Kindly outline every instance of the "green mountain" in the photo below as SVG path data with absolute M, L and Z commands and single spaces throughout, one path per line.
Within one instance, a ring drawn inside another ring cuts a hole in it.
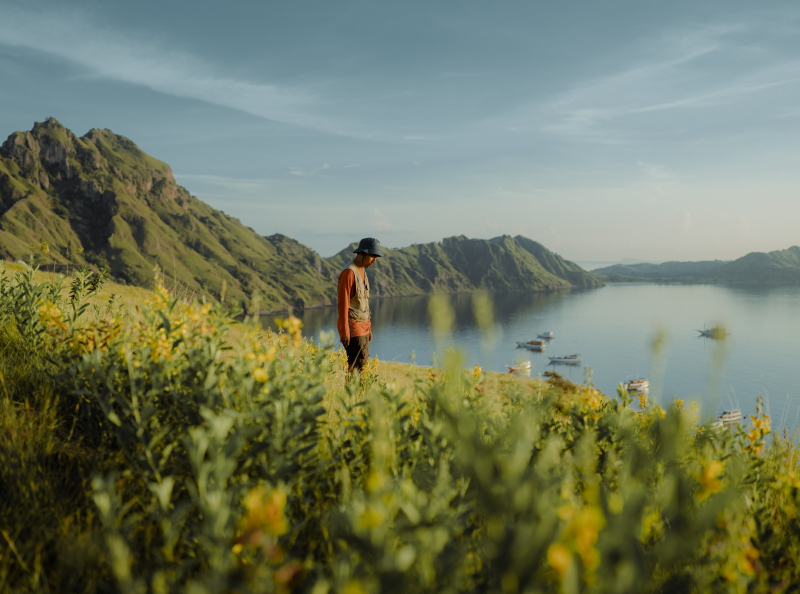
M 538 243 L 522 236 L 513 237 L 503 236 L 488 240 L 474 239 L 458 236 L 444 239 L 440 242 L 417 244 L 397 250 L 385 249 L 387 257 L 381 259 L 369 271 L 372 292 L 379 296 L 422 294 L 433 292 L 454 292 L 483 290 L 494 291 L 536 291 L 578 287 L 597 287 L 603 284 L 597 276 L 562 258 Z M 355 243 L 328 260 L 340 270 L 352 259 Z
M 794 246 L 784 250 L 773 251 L 768 253 L 756 252 L 750 253 L 711 271 L 706 275 L 706 279 L 722 282 L 780 283 L 800 283 L 800 247 Z
M 716 282 L 783 284 L 800 282 L 800 247 L 795 246 L 787 249 L 767 253 L 753 252 L 733 261 L 670 262 L 660 264 L 615 265 L 592 271 L 610 282 L 619 282 L 647 280 L 665 282 L 698 282 L 703 283 Z
M 643 279 L 654 280 L 697 280 L 709 272 L 724 265 L 729 262 L 716 260 L 716 261 L 682 262 L 674 261 L 657 264 L 647 263 L 640 263 L 627 265 L 619 264 L 593 270 L 592 272 L 607 277 L 612 281 L 625 280 L 639 280 Z
M 158 264 L 169 282 L 177 282 L 187 293 L 220 298 L 225 285 L 227 297 L 247 303 L 258 292 L 263 309 L 325 304 L 335 301 L 337 275 L 352 257 L 353 246 L 326 260 L 298 242 L 282 235 L 263 237 L 239 221 L 207 205 L 176 184 L 170 167 L 142 152 L 132 141 L 106 130 L 92 130 L 79 138 L 53 118 L 35 125 L 30 132 L 15 132 L 0 146 L 0 257 L 21 260 L 38 253 L 39 242 L 44 241 L 52 248 L 49 257 L 59 271 L 80 264 L 108 268 L 116 280 L 142 286 L 152 286 L 154 264 Z M 601 286 L 600 279 L 527 238 L 502 236 L 491 240 L 469 239 L 462 236 L 391 251 L 369 273 L 375 295 L 397 295 L 484 290 L 497 291 L 532 291 Z
M 152 286 L 154 263 L 160 265 L 166 276 L 177 280 L 187 291 L 219 298 L 225 282 L 228 297 L 246 302 L 257 291 L 265 308 L 329 302 L 334 273 L 329 264 L 306 246 L 281 235 L 263 237 L 239 221 L 203 203 L 176 184 L 170 167 L 142 152 L 132 141 L 106 130 L 91 130 L 80 139 L 53 118 L 35 125 L 30 132 L 14 132 L 0 148 L 0 256 L 22 260 L 36 250 L 30 246 L 44 240 L 53 248 L 50 255 L 62 267 L 70 263 L 107 267 L 115 278 L 135 285 Z M 73 254 L 78 246 L 85 248 L 83 254 Z

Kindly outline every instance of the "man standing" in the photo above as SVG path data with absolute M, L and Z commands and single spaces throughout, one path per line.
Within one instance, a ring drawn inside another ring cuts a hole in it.
M 380 247 L 380 242 L 374 238 L 363 238 L 355 251 L 356 257 L 340 274 L 338 282 L 338 314 L 337 327 L 341 341 L 346 350 L 348 363 L 348 372 L 352 373 L 355 368 L 360 372 L 363 367 L 365 360 L 369 358 L 369 343 L 372 339 L 369 302 L 369 284 L 365 270 L 374 264 L 378 258 L 384 255 Z

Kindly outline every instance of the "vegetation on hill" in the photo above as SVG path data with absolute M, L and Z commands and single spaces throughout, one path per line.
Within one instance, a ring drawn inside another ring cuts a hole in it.
M 665 282 L 718 282 L 774 284 L 800 283 L 800 247 L 794 246 L 784 250 L 773 251 L 768 253 L 754 252 L 733 261 L 668 262 L 660 264 L 651 264 L 645 263 L 629 265 L 614 265 L 592 271 L 609 282 L 623 282 L 647 280 Z
M 730 282 L 779 283 L 800 283 L 800 247 L 794 246 L 784 250 L 774 251 L 766 253 L 754 252 L 718 268 L 708 273 L 707 278 L 719 281 Z
M 644 279 L 661 280 L 665 279 L 678 280 L 696 280 L 701 278 L 707 273 L 728 263 L 724 261 L 708 261 L 686 262 L 673 261 L 656 264 L 651 263 L 619 264 L 593 270 L 594 273 L 614 280 L 619 279 Z
M 283 333 L 264 335 L 254 319 L 236 326 L 220 306 L 173 298 L 161 285 L 136 307 L 85 307 L 87 297 L 98 292 L 102 278 L 80 271 L 66 295 L 59 283 L 37 283 L 31 270 L 10 277 L 0 276 L 0 590 L 18 592 L 290 593 L 329 594 L 520 592 L 792 592 L 800 580 L 799 451 L 786 436 L 771 435 L 769 418 L 760 412 L 738 431 L 714 430 L 678 401 L 663 407 L 642 397 L 635 409 L 624 389 L 614 399 L 554 376 L 547 382 L 491 382 L 479 368 L 463 371 L 458 354 L 448 350 L 444 369 L 432 369 L 405 390 L 373 360 L 359 380 L 346 381 L 342 353 L 304 341 L 297 318 L 282 320 Z M 440 337 L 450 316 L 443 309 L 435 319 Z
M 578 265 L 563 259 L 540 244 L 522 236 L 513 237 L 503 236 L 488 240 L 472 239 L 457 235 L 438 242 L 417 244 L 397 250 L 385 249 L 386 256 L 369 270 L 372 291 L 379 296 L 423 294 L 433 292 L 451 292 L 485 290 L 490 291 L 534 291 L 560 289 L 574 287 L 595 287 L 603 285 L 598 277 L 581 269 Z M 339 270 L 352 259 L 355 243 L 328 260 Z
M 92 130 L 79 138 L 52 118 L 34 125 L 32 131 L 12 133 L 0 149 L 0 256 L 11 260 L 25 259 L 45 241 L 59 271 L 82 264 L 108 269 L 116 280 L 150 288 L 155 264 L 188 292 L 218 300 L 224 295 L 252 307 L 257 295 L 262 310 L 325 304 L 335 300 L 337 274 L 352 257 L 352 247 L 327 260 L 298 242 L 281 235 L 261 236 L 238 220 L 208 206 L 177 185 L 169 167 L 141 151 L 132 141 L 106 130 Z M 376 295 L 408 295 L 438 291 L 511 290 L 541 290 L 570 287 L 600 286 L 598 278 L 527 238 L 502 237 L 487 241 L 454 236 L 443 241 L 396 250 L 371 271 Z
M 107 268 L 116 279 L 140 286 L 152 286 L 154 263 L 189 291 L 219 299 L 226 290 L 228 298 L 247 302 L 258 293 L 264 309 L 329 302 L 333 272 L 325 260 L 303 245 L 280 234 L 264 238 L 238 220 L 208 206 L 177 185 L 169 167 L 141 151 L 132 141 L 106 130 L 91 130 L 80 139 L 52 118 L 36 124 L 30 132 L 15 132 L 3 143 L 0 156 L 0 255 L 12 259 L 26 259 L 43 241 L 50 246 L 50 255 L 62 271 L 69 265 L 82 264 Z

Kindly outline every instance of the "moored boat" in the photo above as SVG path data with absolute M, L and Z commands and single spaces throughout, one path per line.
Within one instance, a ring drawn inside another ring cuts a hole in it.
M 523 342 L 517 341 L 518 348 L 525 348 L 529 350 L 544 351 L 545 347 L 545 340 L 530 340 L 532 341 Z
M 712 428 L 725 428 L 738 426 L 742 420 L 742 413 L 740 409 L 734 409 L 729 411 L 725 411 L 715 419 L 712 424 Z
M 537 337 L 541 339 L 553 339 L 554 336 L 552 331 L 548 332 L 546 332 L 538 334 Z
M 723 423 L 725 425 L 737 425 L 741 423 L 742 417 L 742 413 L 740 409 L 736 409 L 729 411 L 725 411 L 718 417 Z
M 727 336 L 727 332 L 723 327 L 716 327 L 700 330 L 698 330 L 700 336 L 712 338 L 724 338 Z
M 649 390 L 649 380 L 645 378 L 640 379 L 632 380 L 627 381 L 624 385 L 629 393 L 633 393 L 646 394 Z
M 575 354 L 571 355 L 558 357 L 549 357 L 551 363 L 573 364 L 577 364 L 581 362 L 581 354 Z
M 510 373 L 513 373 L 522 371 L 526 371 L 531 369 L 531 363 L 528 359 L 528 361 L 523 361 L 516 363 L 512 365 L 506 365 Z

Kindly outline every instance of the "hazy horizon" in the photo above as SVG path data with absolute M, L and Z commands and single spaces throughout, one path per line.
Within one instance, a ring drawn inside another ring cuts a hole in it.
M 784 1 L 763 6 L 741 1 L 693 3 L 575 2 L 552 5 L 465 2 L 445 3 L 300 2 L 280 5 L 237 1 L 226 4 L 165 2 L 105 3 L 98 0 L 0 2 L 0 137 L 53 116 L 80 136 L 91 128 L 108 128 L 135 141 L 144 151 L 172 166 L 178 182 L 205 202 L 240 219 L 261 234 L 284 233 L 329 256 L 363 236 L 376 236 L 392 248 L 459 235 L 481 238 L 522 234 L 575 262 L 734 260 L 752 251 L 769 252 L 799 244 L 794 222 L 800 219 L 800 154 L 796 140 L 800 123 L 800 6 Z

